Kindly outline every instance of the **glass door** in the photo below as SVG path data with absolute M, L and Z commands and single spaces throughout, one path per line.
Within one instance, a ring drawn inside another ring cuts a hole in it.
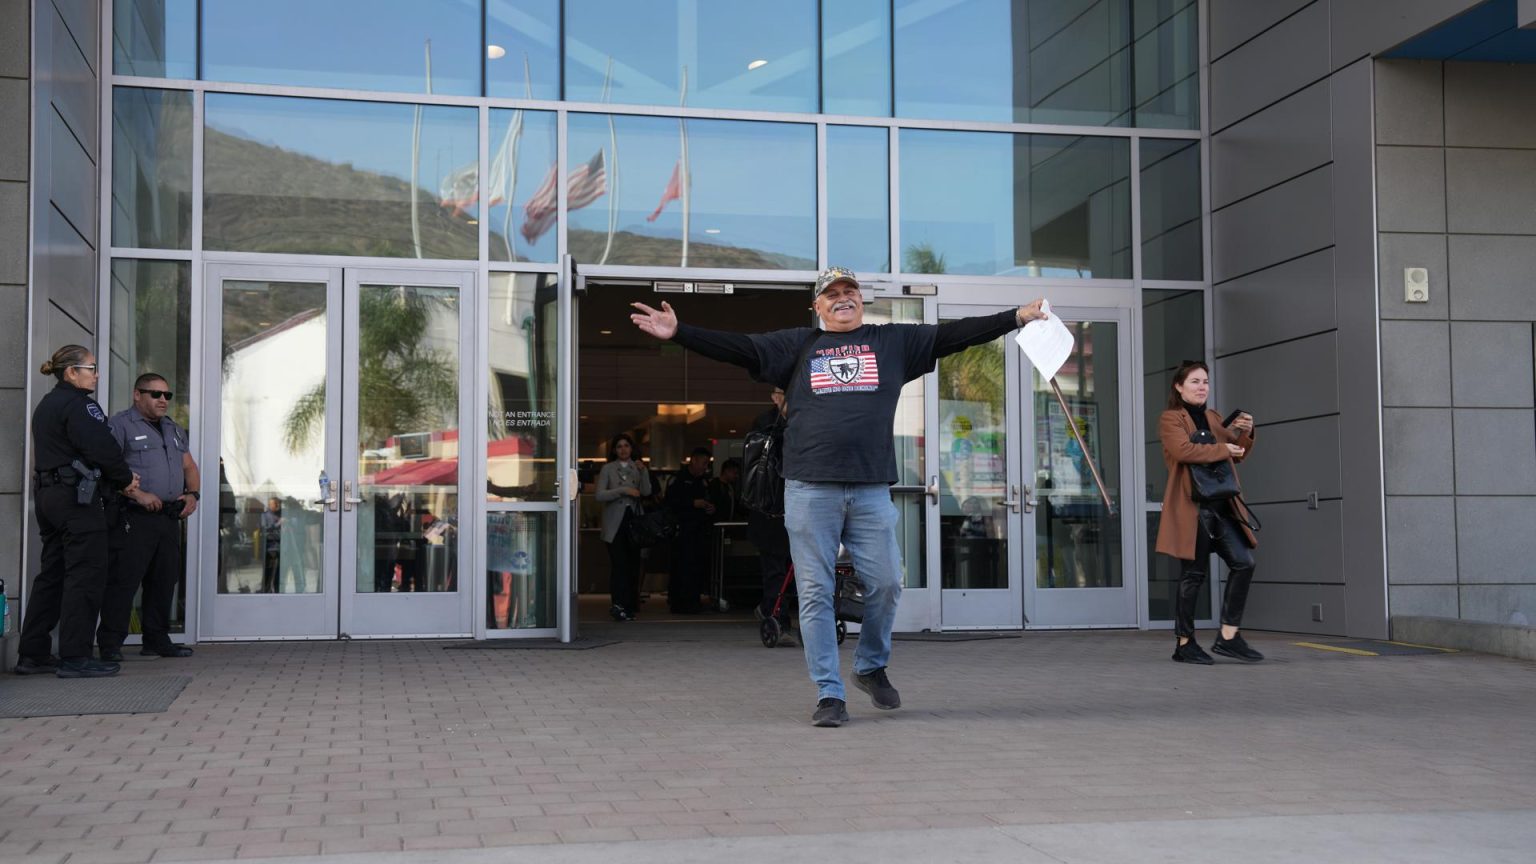
M 468 635 L 471 631 L 471 589 L 459 579 L 465 555 L 460 529 L 467 477 L 459 470 L 460 430 L 468 430 L 468 364 L 473 276 L 463 272 L 209 264 L 205 276 L 210 355 L 204 402 L 216 413 L 202 420 L 216 440 L 204 445 L 218 454 L 218 521 L 207 520 L 201 616 L 205 638 L 332 638 L 344 636 Z
M 1018 395 L 1009 383 L 1019 379 L 1020 353 L 1009 335 L 940 359 L 937 372 L 937 431 L 929 437 L 937 484 L 937 519 L 930 519 L 930 532 L 937 550 L 942 629 L 1012 629 L 1024 625 L 1019 555 L 1021 490 L 1017 460 L 1012 456 L 1013 430 L 1020 428 Z M 946 304 L 939 306 L 939 322 L 992 313 L 1007 308 Z
M 1134 523 L 1122 513 L 1125 485 L 1132 474 L 1133 457 L 1129 316 L 1125 310 L 1055 308 L 1074 335 L 1074 351 L 1055 378 L 1061 398 L 1033 367 L 1021 360 L 1022 374 L 1016 380 L 1025 422 L 1020 428 L 1018 458 L 1026 473 L 1021 555 L 1026 572 L 1025 611 L 1029 627 L 1134 627 L 1138 624 L 1135 567 L 1128 568 L 1127 550 L 1134 549 Z M 1115 511 L 1107 510 L 1092 475 L 1088 456 L 1100 472 Z M 1072 419 L 1061 409 L 1064 401 Z
M 217 453 L 217 519 L 204 519 L 200 630 L 202 638 L 335 638 L 337 631 L 341 462 L 341 387 L 331 386 L 342 363 L 341 270 L 326 268 L 208 265 L 204 285 L 208 330 L 204 402 L 213 416 L 203 416 L 205 452 Z
M 470 635 L 471 586 L 459 582 L 466 533 L 468 496 L 465 487 L 472 472 L 460 470 L 461 433 L 470 430 L 468 365 L 473 338 L 466 309 L 473 277 L 462 272 L 347 269 L 345 279 L 342 391 L 341 561 L 347 577 L 341 594 L 340 633 L 351 636 Z

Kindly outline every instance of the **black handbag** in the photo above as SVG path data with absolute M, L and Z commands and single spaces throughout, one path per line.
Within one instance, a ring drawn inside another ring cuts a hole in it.
M 678 521 L 676 515 L 666 508 L 649 511 L 628 511 L 621 527 L 635 547 L 646 548 L 674 538 L 678 531 Z
M 1213 502 L 1230 500 L 1239 496 L 1240 490 L 1231 460 L 1223 460 L 1215 463 L 1192 463 L 1188 465 L 1191 481 L 1191 491 L 1193 499 L 1200 502 Z M 1219 444 L 1209 430 L 1198 430 L 1190 434 L 1190 442 L 1197 444 Z
M 749 508 L 765 515 L 777 517 L 784 515 L 784 480 L 782 470 L 785 424 L 782 414 L 767 430 L 753 430 L 744 438 L 742 468 L 742 501 Z M 822 331 L 813 327 L 803 343 L 797 361 L 788 381 L 781 385 L 787 394 L 805 361 L 812 345 Z

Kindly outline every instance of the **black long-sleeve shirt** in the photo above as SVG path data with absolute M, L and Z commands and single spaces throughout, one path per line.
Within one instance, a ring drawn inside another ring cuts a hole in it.
M 1018 327 L 1014 309 L 995 314 L 956 320 L 937 325 L 909 324 L 866 325 L 844 333 L 819 331 L 798 374 L 796 368 L 812 328 L 794 328 L 759 334 L 743 334 L 699 328 L 680 323 L 673 341 L 704 356 L 745 368 L 755 379 L 784 387 L 788 405 L 788 424 L 785 437 L 784 477 L 806 482 L 893 483 L 898 479 L 891 428 L 902 385 L 932 370 L 938 359 L 1007 334 Z
M 88 392 L 61 381 L 56 387 L 42 398 L 32 418 L 32 428 L 34 439 L 34 466 L 40 473 L 68 467 L 77 458 L 89 467 L 100 468 L 106 485 L 113 489 L 122 489 L 132 483 L 132 473 L 125 460 L 122 450 L 110 431 L 105 414 Z

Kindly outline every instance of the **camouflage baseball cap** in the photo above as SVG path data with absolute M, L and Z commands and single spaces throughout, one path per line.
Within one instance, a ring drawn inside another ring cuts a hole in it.
M 831 285 L 840 282 L 847 282 L 858 288 L 862 287 L 853 271 L 846 268 L 833 266 L 826 269 L 819 274 L 813 289 L 813 301 Z

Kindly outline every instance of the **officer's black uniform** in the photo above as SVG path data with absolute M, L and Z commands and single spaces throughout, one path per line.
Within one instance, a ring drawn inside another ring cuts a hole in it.
M 35 510 L 43 541 L 41 567 L 29 595 L 19 647 L 20 657 L 43 661 L 50 656 L 51 630 L 59 628 L 59 655 L 65 659 L 89 659 L 107 573 L 108 555 L 107 543 L 108 521 L 104 508 L 105 497 L 131 484 L 132 474 L 107 426 L 105 413 L 86 391 L 62 381 L 43 398 L 33 415 L 36 479 Z M 78 504 L 76 485 L 80 477 L 70 464 L 76 460 L 103 473 L 90 504 Z

